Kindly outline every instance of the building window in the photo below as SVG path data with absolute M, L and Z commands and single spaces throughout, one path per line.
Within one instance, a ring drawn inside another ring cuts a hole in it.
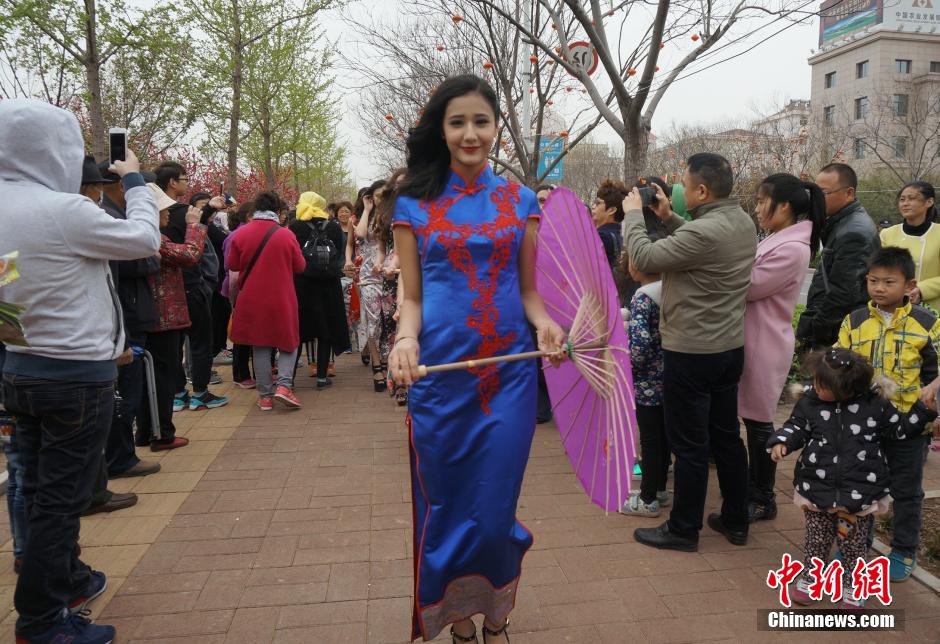
M 898 117 L 905 117 L 908 115 L 909 103 L 909 96 L 906 94 L 894 94 L 891 99 L 891 111 L 893 116 Z
M 836 86 L 836 71 L 825 74 L 824 81 L 824 86 L 827 90 Z
M 865 60 L 856 64 L 856 79 L 866 78 L 869 73 L 869 61 Z
M 931 73 L 940 73 L 940 61 L 932 61 L 930 62 L 929 71 Z
M 908 59 L 895 59 L 895 72 L 901 74 L 910 74 L 912 71 L 912 61 Z
M 865 158 L 865 143 L 864 139 L 858 138 L 854 140 L 853 152 L 854 150 L 854 158 L 859 159 Z
M 829 126 L 834 125 L 835 117 L 835 106 L 825 106 L 823 110 L 823 119 L 824 125 Z
M 855 100 L 855 120 L 860 120 L 868 117 L 869 111 L 869 102 L 867 97 L 861 97 L 856 99 Z
M 907 153 L 907 137 L 894 137 L 892 144 L 893 153 L 895 158 L 905 157 Z
M 808 123 L 808 117 L 802 115 L 799 119 L 799 125 L 802 127 L 807 125 Z

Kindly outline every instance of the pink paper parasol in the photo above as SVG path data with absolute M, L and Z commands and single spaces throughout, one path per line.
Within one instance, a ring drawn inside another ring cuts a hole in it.
M 538 236 L 536 267 L 536 286 L 554 320 L 568 331 L 569 354 L 572 359 L 556 369 L 545 366 L 544 371 L 555 417 L 564 447 L 579 480 L 593 502 L 608 511 L 617 511 L 629 495 L 632 469 L 636 451 L 636 425 L 630 356 L 616 289 L 601 241 L 585 206 L 573 192 L 563 187 L 553 191 L 544 206 Z

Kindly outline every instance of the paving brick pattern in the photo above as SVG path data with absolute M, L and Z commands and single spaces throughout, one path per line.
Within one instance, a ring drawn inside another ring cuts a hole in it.
M 234 399 L 230 406 L 214 411 L 177 413 L 179 432 L 193 441 L 188 448 L 158 455 L 142 450 L 142 458 L 160 458 L 164 470 L 148 478 L 112 481 L 112 490 L 137 492 L 142 500 L 134 509 L 83 519 L 81 538 L 86 561 L 109 574 L 110 590 L 93 605 L 96 619 L 117 625 L 120 642 L 202 644 L 406 642 L 409 637 L 412 583 L 410 490 L 404 414 L 386 396 L 371 392 L 370 373 L 354 356 L 340 358 L 333 388 L 317 393 L 305 373 L 297 377 L 303 410 L 262 413 L 254 408 L 254 393 L 224 385 L 216 389 Z M 527 556 L 511 630 L 513 643 L 592 642 L 792 641 L 792 636 L 757 631 L 757 609 L 776 607 L 776 594 L 763 583 L 769 567 L 778 565 L 783 551 L 798 555 L 803 541 L 802 516 L 782 495 L 790 492 L 792 460 L 779 470 L 780 514 L 775 522 L 755 525 L 747 547 L 736 547 L 705 528 L 697 554 L 656 551 L 633 542 L 632 529 L 662 521 L 607 515 L 589 503 L 574 478 L 553 424 L 538 426 L 520 503 L 519 516 L 535 533 L 535 545 Z M 907 612 L 904 633 L 813 634 L 813 641 L 940 641 L 940 598 L 917 582 L 894 586 L 895 606 Z M 12 641 L 14 582 L 10 542 L 0 552 L 0 605 L 6 612 L 0 630 L 1 641 Z M 928 484 L 940 489 L 940 465 L 932 455 L 927 474 Z M 709 511 L 720 505 L 713 473 L 708 498 Z

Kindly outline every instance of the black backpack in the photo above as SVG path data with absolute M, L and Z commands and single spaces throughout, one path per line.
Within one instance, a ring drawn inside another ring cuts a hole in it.
M 308 277 L 317 278 L 332 278 L 339 277 L 340 271 L 338 264 L 339 251 L 334 243 L 328 236 L 326 231 L 328 220 L 319 220 L 315 223 L 306 221 L 311 230 L 311 235 L 302 247 L 302 253 L 306 261 L 306 268 L 303 274 Z

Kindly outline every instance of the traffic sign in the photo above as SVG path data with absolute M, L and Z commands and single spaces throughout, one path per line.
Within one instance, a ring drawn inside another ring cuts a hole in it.
M 589 42 L 583 41 L 577 41 L 569 45 L 570 56 L 568 59 L 569 64 L 578 69 L 585 72 L 589 75 L 593 74 L 596 70 L 599 64 L 599 57 L 595 48 Z
M 551 136 L 543 136 L 539 138 L 539 161 L 537 173 L 541 180 L 560 181 L 563 177 L 563 161 L 558 162 L 547 175 L 543 176 L 547 169 L 554 161 L 560 157 L 564 150 L 565 145 L 564 138 Z

